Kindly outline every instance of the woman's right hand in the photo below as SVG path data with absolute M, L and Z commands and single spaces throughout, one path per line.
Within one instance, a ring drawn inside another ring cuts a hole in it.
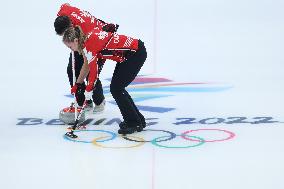
M 75 84 L 71 89 L 71 94 L 74 94 L 72 95 L 76 94 L 76 95 L 80 93 L 84 93 L 85 89 L 85 84 L 81 83 L 75 83 Z

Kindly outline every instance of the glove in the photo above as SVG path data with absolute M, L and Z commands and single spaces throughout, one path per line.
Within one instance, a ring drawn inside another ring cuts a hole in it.
M 120 25 L 109 23 L 111 24 L 107 24 L 102 27 L 103 32 L 104 31 L 113 33 L 116 32 L 119 26 Z
M 90 85 L 89 83 L 86 87 L 86 91 L 89 92 L 93 91 L 94 86 L 93 88 L 94 85 L 90 83 Z
M 75 83 L 75 84 L 71 89 L 71 94 L 74 94 L 72 95 L 77 94 L 75 95 L 83 94 L 85 90 L 85 85 L 82 83 Z

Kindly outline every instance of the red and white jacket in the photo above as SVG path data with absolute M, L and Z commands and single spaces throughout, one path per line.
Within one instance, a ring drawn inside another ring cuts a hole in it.
M 98 28 L 93 29 L 88 35 L 84 45 L 83 51 L 87 59 L 89 65 L 90 71 L 88 81 L 89 81 L 88 90 L 92 89 L 98 77 L 98 67 L 97 62 L 98 58 L 103 59 L 109 59 L 120 63 L 126 60 L 125 54 L 131 52 L 136 52 L 138 49 L 138 40 L 127 36 L 109 32 L 105 32 Z
M 102 29 L 103 26 L 107 24 L 103 21 L 96 18 L 89 13 L 89 12 L 73 7 L 66 3 L 66 4 L 61 5 L 59 12 L 58 11 L 57 16 L 67 16 L 70 18 L 73 25 L 74 26 L 80 26 L 83 32 L 86 34 L 93 30 L 93 29 L 97 27 L 101 29 Z

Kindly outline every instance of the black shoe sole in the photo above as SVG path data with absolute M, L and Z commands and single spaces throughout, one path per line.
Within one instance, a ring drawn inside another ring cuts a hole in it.
M 146 127 L 146 123 L 141 126 L 135 127 L 137 128 L 131 127 L 127 127 L 123 125 L 123 126 L 121 125 L 119 130 L 118 131 L 119 134 L 131 134 L 135 132 L 135 131 L 139 132 L 144 131 L 142 130 Z
M 141 126 L 139 127 L 137 127 L 136 131 L 137 129 L 137 133 L 138 132 L 144 131 L 142 130 L 146 127 Z
M 133 127 L 129 128 L 121 128 L 118 130 L 118 134 L 123 134 L 123 135 L 127 134 L 131 134 L 137 131 L 137 128 L 131 128 Z
M 141 126 L 138 126 L 137 128 L 137 132 L 139 132 L 144 131 L 142 130 L 146 127 L 146 123 Z

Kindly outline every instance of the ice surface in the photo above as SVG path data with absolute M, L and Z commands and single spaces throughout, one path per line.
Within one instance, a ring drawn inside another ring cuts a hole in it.
M 284 160 L 283 98 L 284 94 L 283 53 L 284 46 L 283 1 L 277 0 L 241 0 L 237 1 L 211 0 L 196 1 L 188 0 L 169 1 L 155 0 L 133 1 L 128 0 L 88 1 L 70 1 L 69 3 L 89 11 L 97 17 L 120 25 L 119 32 L 141 39 L 145 42 L 148 52 L 148 58 L 141 72 L 146 83 L 136 83 L 128 88 L 147 119 L 149 125 L 146 131 L 131 136 L 129 140 L 163 140 L 172 132 L 179 135 L 186 131 L 201 129 L 215 129 L 192 131 L 187 134 L 192 141 L 184 139 L 180 136 L 168 141 L 156 142 L 160 145 L 182 147 L 202 143 L 197 137 L 212 140 L 228 138 L 231 131 L 235 136 L 227 141 L 208 142 L 191 148 L 169 148 L 159 147 L 149 142 L 144 143 L 131 141 L 118 137 L 113 140 L 107 140 L 115 136 L 121 116 L 108 91 L 109 79 L 112 75 L 115 63 L 108 61 L 102 71 L 101 78 L 105 91 L 107 101 L 106 110 L 103 114 L 89 116 L 88 130 L 77 133 L 84 142 L 72 142 L 63 138 L 67 127 L 58 122 L 58 111 L 69 105 L 72 99 L 65 96 L 69 94 L 69 87 L 66 70 L 69 55 L 69 51 L 62 43 L 60 37 L 55 35 L 53 24 L 59 6 L 65 1 L 29 1 L 3 1 L 1 7 L 1 67 L 0 74 L 1 84 L 0 165 L 0 187 L 7 189 L 93 188 L 104 189 L 114 188 L 157 189 L 191 189 L 220 189 L 255 188 L 259 189 L 284 188 L 283 180 Z M 95 139 L 99 140 L 95 144 L 91 141 Z

